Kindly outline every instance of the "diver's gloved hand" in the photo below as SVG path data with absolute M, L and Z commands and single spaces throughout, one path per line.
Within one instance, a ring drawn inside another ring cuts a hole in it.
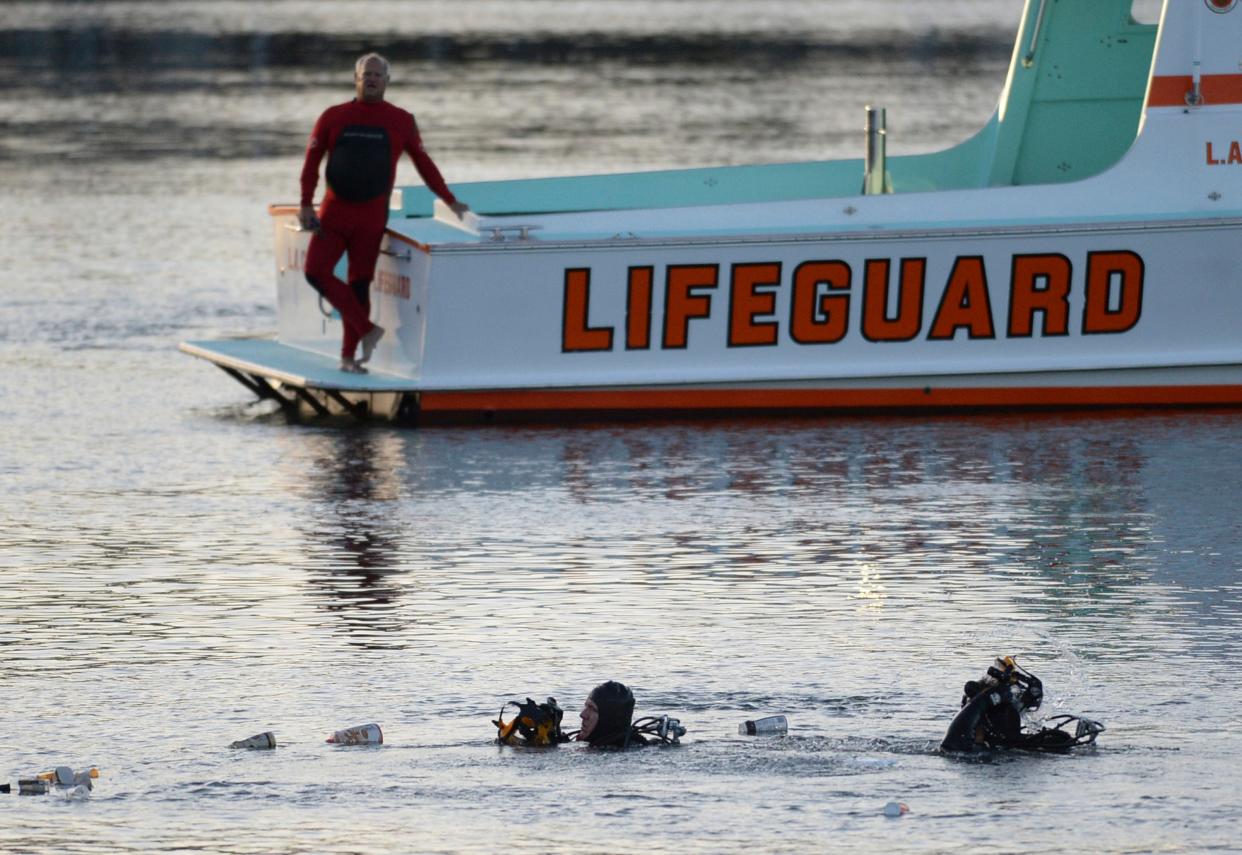
M 1038 709 L 1042 702 L 1043 696 L 1042 682 L 1031 674 L 1025 681 L 1025 687 L 1022 693 L 1020 700 L 1024 708 L 1032 710 Z
M 960 706 L 964 706 L 982 690 L 982 686 L 977 681 L 967 681 L 964 686 L 963 691 L 963 696 L 961 700 Z

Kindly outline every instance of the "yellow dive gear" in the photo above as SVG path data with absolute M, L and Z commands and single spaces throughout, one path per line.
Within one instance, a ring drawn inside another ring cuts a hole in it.
M 568 740 L 561 730 L 563 712 L 554 698 L 549 697 L 542 703 L 536 703 L 528 696 L 524 703 L 509 701 L 501 709 L 497 719 L 492 722 L 498 729 L 497 743 L 508 745 L 542 746 L 555 745 Z M 509 722 L 505 722 L 503 717 L 505 709 L 510 706 L 516 707 L 517 711 Z

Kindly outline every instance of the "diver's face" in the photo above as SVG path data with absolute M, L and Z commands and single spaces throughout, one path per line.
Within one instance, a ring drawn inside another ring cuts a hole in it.
M 599 718 L 599 709 L 595 702 L 588 698 L 585 702 L 580 717 L 582 724 L 577 740 L 586 740 L 591 734 L 597 725 Z
M 365 62 L 361 71 L 356 72 L 356 93 L 358 100 L 365 102 L 372 103 L 383 100 L 386 88 L 388 77 L 383 65 L 378 59 L 372 58 Z

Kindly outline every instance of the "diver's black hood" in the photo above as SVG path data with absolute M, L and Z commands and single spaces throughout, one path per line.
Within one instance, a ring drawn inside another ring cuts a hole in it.
M 630 733 L 635 702 L 634 695 L 628 687 L 621 683 L 613 681 L 608 681 L 599 685 L 592 690 L 588 698 L 597 705 L 599 712 L 598 722 L 586 741 L 593 747 L 624 747 L 627 743 Z

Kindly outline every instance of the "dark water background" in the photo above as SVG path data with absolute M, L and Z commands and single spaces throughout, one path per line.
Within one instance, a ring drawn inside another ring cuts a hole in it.
M 102 775 L 89 799 L 0 797 L 0 850 L 19 852 L 671 852 L 936 851 L 983 846 L 999 851 L 1196 851 L 1234 849 L 1242 698 L 1232 657 L 1242 639 L 1241 414 L 1229 411 L 402 430 L 289 425 L 218 371 L 175 352 L 177 341 L 275 326 L 268 203 L 294 200 L 303 138 L 322 107 L 349 98 L 352 57 L 374 46 L 395 62 L 390 98 L 418 113 L 428 146 L 450 181 L 860 155 L 863 104 L 887 105 L 892 152 L 940 149 L 983 125 L 1000 90 L 1021 5 L 1013 0 L 754 2 L 699 0 L 326 3 L 278 0 L 266 3 L 6 3 L 0 7 L 0 479 L 0 778 L 11 781 L 59 764 L 100 766 Z M 1097 751 L 1070 757 L 945 758 L 934 751 L 966 681 L 999 653 L 1012 653 L 1046 680 L 1049 712 L 1083 712 L 1109 725 Z M 572 747 L 545 753 L 496 749 L 488 722 L 505 699 L 553 693 L 573 712 L 594 683 L 611 676 L 635 687 L 640 713 L 676 713 L 691 730 L 682 749 L 599 756 Z M 380 749 L 330 749 L 325 734 L 367 720 L 382 723 L 388 743 Z M 788 739 L 738 738 L 737 722 L 770 711 L 790 715 Z M 270 728 L 282 747 L 263 755 L 227 751 L 227 742 Z M 879 814 L 891 798 L 911 805 L 900 821 Z

